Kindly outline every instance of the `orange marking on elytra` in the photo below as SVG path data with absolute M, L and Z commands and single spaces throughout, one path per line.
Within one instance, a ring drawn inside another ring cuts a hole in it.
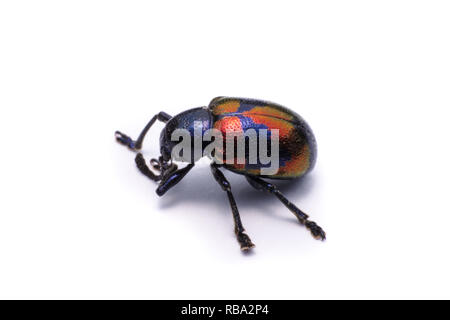
M 243 114 L 247 116 L 256 115 L 272 117 L 286 120 L 290 121 L 293 120 L 293 116 L 290 114 L 279 109 L 269 106 L 255 106 L 255 107 L 248 111 L 244 111 Z
M 294 156 L 291 160 L 287 161 L 283 167 L 281 167 L 276 176 L 285 177 L 291 177 L 300 176 L 308 170 L 310 163 L 310 149 L 308 145 L 309 144 L 305 144 L 299 154 Z
M 220 104 L 214 107 L 213 112 L 214 115 L 219 115 L 229 113 L 237 112 L 238 109 L 240 105 L 240 103 L 239 101 L 235 101 L 231 100 L 233 101 L 228 101 Z

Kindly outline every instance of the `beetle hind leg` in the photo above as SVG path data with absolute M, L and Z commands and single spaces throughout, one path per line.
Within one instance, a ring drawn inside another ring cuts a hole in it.
M 219 169 L 217 164 L 213 163 L 211 165 L 211 170 L 215 179 L 227 194 L 228 198 L 232 211 L 235 227 L 235 233 L 238 241 L 240 245 L 242 251 L 247 251 L 256 246 L 252 242 L 250 238 L 245 232 L 245 230 L 242 224 L 239 212 L 233 195 L 231 191 L 231 187 L 229 182 L 222 173 Z
M 259 190 L 265 190 L 275 195 L 292 213 L 296 216 L 300 223 L 304 225 L 310 231 L 314 238 L 321 240 L 325 240 L 326 234 L 321 227 L 316 224 L 315 222 L 308 220 L 309 216 L 302 211 L 296 206 L 289 201 L 278 189 L 276 186 L 261 179 L 257 177 L 247 175 L 246 177 L 249 183 L 254 187 Z

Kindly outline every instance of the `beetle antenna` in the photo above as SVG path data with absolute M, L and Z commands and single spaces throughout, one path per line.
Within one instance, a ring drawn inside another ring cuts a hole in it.
M 154 159 L 154 158 L 150 160 L 150 164 L 153 168 L 154 169 L 158 171 L 161 171 L 161 166 L 160 162 L 156 159 Z
M 136 153 L 135 162 L 140 172 L 149 178 L 154 181 L 160 181 L 162 177 L 162 175 L 155 175 L 146 164 L 146 162 L 141 152 Z

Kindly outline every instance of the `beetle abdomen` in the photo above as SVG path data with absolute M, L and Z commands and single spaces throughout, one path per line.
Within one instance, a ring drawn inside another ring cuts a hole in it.
M 268 147 L 270 151 L 270 142 L 271 130 L 275 129 L 279 129 L 279 168 L 277 173 L 273 175 L 265 175 L 261 173 L 261 168 L 271 165 L 263 165 L 259 161 L 255 164 L 248 163 L 248 151 L 246 148 L 245 163 L 243 164 L 239 161 L 236 152 L 233 161 L 227 160 L 224 166 L 229 169 L 238 173 L 259 176 L 263 176 L 276 179 L 289 179 L 299 177 L 311 170 L 315 164 L 316 154 L 316 144 L 314 136 L 308 124 L 296 113 L 280 105 L 265 101 L 240 98 L 219 97 L 212 100 L 209 106 L 214 118 L 213 128 L 220 130 L 225 139 L 227 132 L 243 133 L 249 129 L 253 129 L 257 132 L 262 129 L 267 129 Z M 222 155 L 226 154 L 225 146 Z

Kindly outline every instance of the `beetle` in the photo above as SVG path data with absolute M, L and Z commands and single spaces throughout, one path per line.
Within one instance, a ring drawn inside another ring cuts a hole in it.
M 300 223 L 306 227 L 316 239 L 325 240 L 326 235 L 322 228 L 308 218 L 309 216 L 288 200 L 273 183 L 267 182 L 265 178 L 286 180 L 299 178 L 312 170 L 316 162 L 317 150 L 315 137 L 309 125 L 295 112 L 281 105 L 271 102 L 253 99 L 228 97 L 217 97 L 212 100 L 208 106 L 189 109 L 173 117 L 162 111 L 155 115 L 144 128 L 138 138 L 134 140 L 119 131 L 115 131 L 115 137 L 118 142 L 137 152 L 135 162 L 140 172 L 152 180 L 160 183 L 155 191 L 160 197 L 182 180 L 194 166 L 197 159 L 189 158 L 185 167 L 179 169 L 172 159 L 172 152 L 176 143 L 171 138 L 176 129 L 186 129 L 192 136 L 199 123 L 202 134 L 211 129 L 216 129 L 224 135 L 230 131 L 244 132 L 249 129 L 260 130 L 264 129 L 268 133 L 277 132 L 279 140 L 279 167 L 277 173 L 270 175 L 265 175 L 261 169 L 265 166 L 261 163 L 252 164 L 235 161 L 226 161 L 222 163 L 217 161 L 217 154 L 213 154 L 214 158 L 210 166 L 213 176 L 223 190 L 227 194 L 233 217 L 235 234 L 242 250 L 247 251 L 254 247 L 250 237 L 245 232 L 235 200 L 231 190 L 231 185 L 220 169 L 226 169 L 245 176 L 251 186 L 259 190 L 264 190 L 274 195 L 296 216 Z M 166 123 L 160 135 L 160 155 L 158 159 L 151 159 L 150 166 L 161 174 L 155 174 L 149 167 L 140 151 L 145 136 L 156 120 Z M 248 147 L 244 155 L 248 157 Z M 202 144 L 203 150 L 206 145 Z

